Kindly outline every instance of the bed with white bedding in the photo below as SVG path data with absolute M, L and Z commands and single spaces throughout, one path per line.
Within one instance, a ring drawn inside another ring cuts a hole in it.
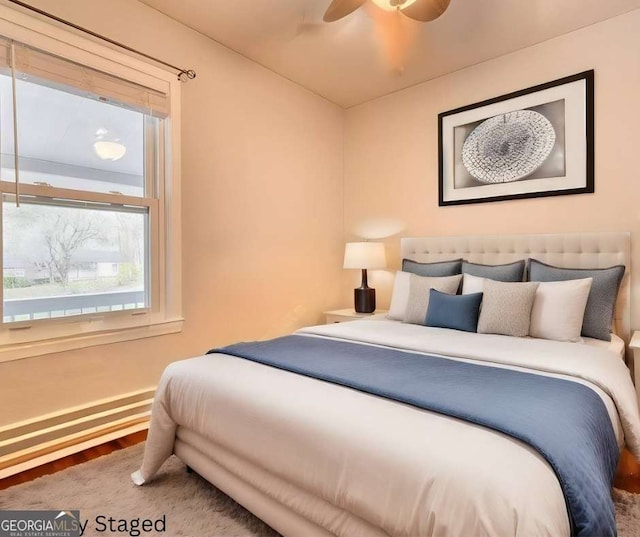
M 524 442 L 492 429 L 396 401 L 222 353 L 174 363 L 167 368 L 158 387 L 143 464 L 133 479 L 140 484 L 152 478 L 167 457 L 173 454 L 285 535 L 391 535 L 395 536 L 542 535 L 570 535 L 572 530 L 565 497 L 557 475 L 543 455 Z M 435 357 L 563 379 L 589 387 L 603 403 L 618 448 L 626 444 L 637 457 L 640 453 L 640 425 L 637 402 L 629 373 L 620 356 L 620 341 L 571 343 L 488 334 L 476 334 L 414 325 L 380 318 L 304 329 L 297 333 L 303 337 L 345 341 L 361 346 L 394 349 Z M 600 254 L 600 267 L 612 264 Z

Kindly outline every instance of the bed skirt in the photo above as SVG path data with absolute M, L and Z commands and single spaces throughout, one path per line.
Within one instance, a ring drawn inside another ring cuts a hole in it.
M 322 520 L 341 520 L 351 537 L 389 537 L 386 532 L 308 492 L 235 455 L 191 430 L 180 427 L 177 431 L 174 447 L 174 454 L 191 469 L 237 502 L 285 537 L 331 537 L 335 535 L 322 526 Z

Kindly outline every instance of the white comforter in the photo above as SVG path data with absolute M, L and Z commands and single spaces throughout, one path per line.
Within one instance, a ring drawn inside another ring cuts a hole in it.
M 520 442 L 491 430 L 396 402 L 225 355 L 213 355 L 177 362 L 167 368 L 158 387 L 142 468 L 132 476 L 139 485 L 152 477 L 172 451 L 177 427 L 189 428 L 244 461 L 293 486 L 274 489 L 274 480 L 260 479 L 257 472 L 252 485 L 301 515 L 337 535 L 355 537 L 359 535 L 424 536 L 556 536 L 569 535 L 569 523 L 563 495 L 553 470 L 537 452 Z M 298 332 L 309 336 L 339 338 L 433 354 L 569 378 L 592 387 L 604 400 L 620 445 L 625 442 L 635 455 L 640 456 L 640 423 L 635 392 L 627 368 L 613 352 L 578 344 L 465 333 L 378 320 L 350 322 L 304 329 Z M 304 496 L 290 491 L 305 490 Z

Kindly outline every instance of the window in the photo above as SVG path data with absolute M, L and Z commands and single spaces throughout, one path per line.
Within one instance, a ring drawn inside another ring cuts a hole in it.
M 138 64 L 143 76 L 127 77 L 133 72 L 89 50 L 102 48 L 93 43 L 86 45 L 90 52 L 68 48 L 69 57 L 61 56 L 58 42 L 54 54 L 39 46 L 49 43 L 47 37 L 9 26 L 5 28 L 25 39 L 0 38 L 0 179 L 2 242 L 0 261 L 3 277 L 0 324 L 0 362 L 5 352 L 16 357 L 85 346 L 88 334 L 107 334 L 107 338 L 93 337 L 88 345 L 180 330 L 179 254 L 174 233 L 179 230 L 179 209 L 174 202 L 180 186 L 170 156 L 176 157 L 177 137 L 170 132 L 171 103 L 175 104 L 175 84 L 169 82 L 169 72 L 148 86 L 141 83 L 150 68 L 157 77 L 157 69 Z M 148 328 L 164 324 L 167 330 Z M 53 34 L 64 31 L 51 27 Z

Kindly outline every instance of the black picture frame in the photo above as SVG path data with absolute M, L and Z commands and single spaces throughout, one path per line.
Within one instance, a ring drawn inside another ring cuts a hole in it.
M 438 121 L 439 206 L 446 206 L 575 194 L 594 193 L 594 69 L 583 72 L 440 113 Z

